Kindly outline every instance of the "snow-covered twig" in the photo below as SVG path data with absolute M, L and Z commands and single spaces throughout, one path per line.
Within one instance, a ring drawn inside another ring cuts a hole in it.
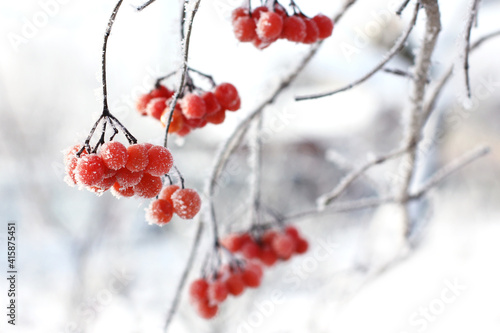
M 474 22 L 477 18 L 479 4 L 480 0 L 472 0 L 472 4 L 470 10 L 469 15 L 466 26 L 465 34 L 464 53 L 463 66 L 465 78 L 465 83 L 467 91 L 467 94 L 470 99 L 471 96 L 470 80 L 469 69 L 469 55 L 471 46 L 470 45 L 470 38 L 472 29 Z

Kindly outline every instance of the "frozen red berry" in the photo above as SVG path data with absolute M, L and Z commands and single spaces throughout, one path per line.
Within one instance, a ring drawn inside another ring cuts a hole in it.
M 209 300 L 213 302 L 214 303 L 220 303 L 224 301 L 227 297 L 229 292 L 225 282 L 218 280 L 217 280 L 209 284 L 207 293 L 208 295 Z
M 127 147 L 128 159 L 126 165 L 127 169 L 133 172 L 143 171 L 147 167 L 148 163 L 148 150 L 146 146 L 139 144 L 134 144 Z
M 230 234 L 226 236 L 221 240 L 222 245 L 230 251 L 234 253 L 240 250 L 246 241 L 241 235 L 237 234 Z
M 156 224 L 161 226 L 170 222 L 173 216 L 173 209 L 172 205 L 169 201 L 161 199 L 157 199 L 152 202 L 146 211 L 146 220 L 151 224 Z
M 245 284 L 242 278 L 242 274 L 237 272 L 234 272 L 230 274 L 225 283 L 228 290 L 229 294 L 236 296 L 240 295 L 244 290 L 245 288 Z
M 266 6 L 260 6 L 256 8 L 255 8 L 252 13 L 251 17 L 256 21 L 258 21 L 263 13 L 265 13 L 269 11 L 269 8 Z
M 227 109 L 233 107 L 235 103 L 237 103 L 239 96 L 238 92 L 234 85 L 233 85 L 229 83 L 223 83 L 219 85 L 215 89 L 214 93 L 221 106 L 225 109 Z
M 233 30 L 236 37 L 240 42 L 251 42 L 256 38 L 257 34 L 256 30 L 257 26 L 254 19 L 247 17 L 241 17 L 233 21 Z
M 278 14 L 284 21 L 288 16 L 288 15 L 285 9 L 278 3 L 276 3 L 274 7 L 274 12 Z
M 257 268 L 257 265 L 248 262 L 245 268 L 242 273 L 242 279 L 244 283 L 247 287 L 255 288 L 259 286 L 261 282 L 262 272 L 263 271 L 259 268 L 261 267 Z
M 265 265 L 269 267 L 274 265 L 277 262 L 278 258 L 277 254 L 274 251 L 269 245 L 265 245 L 261 250 L 259 254 L 259 260 Z
M 183 137 L 187 135 L 191 132 L 191 127 L 185 123 L 182 128 L 183 129 L 180 129 L 177 133 L 177 135 L 181 136 L 182 137 Z
M 282 259 L 289 259 L 293 253 L 294 253 L 296 244 L 293 238 L 290 236 L 286 234 L 278 234 L 273 240 L 272 247 L 276 254 Z
M 320 39 L 324 39 L 330 37 L 332 34 L 334 25 L 332 20 L 328 17 L 322 14 L 319 14 L 312 18 L 312 19 L 316 24 L 318 28 L 319 33 L 318 38 Z
M 175 213 L 182 219 L 190 219 L 194 218 L 199 211 L 201 207 L 201 200 L 198 194 L 195 190 L 191 189 L 180 189 L 171 196 L 174 209 Z
M 295 252 L 299 254 L 302 254 L 308 251 L 309 245 L 307 241 L 307 240 L 300 238 L 296 241 L 296 245 Z
M 174 93 L 167 88 L 163 86 L 158 86 L 160 87 L 156 88 L 149 93 L 142 95 L 138 100 L 136 106 L 140 114 L 145 115 L 147 114 L 146 109 L 150 101 L 155 98 L 161 97 L 166 98 L 170 98 L 173 94 Z
M 208 115 L 205 118 L 208 123 L 217 124 L 222 124 L 224 121 L 226 116 L 225 111 L 226 110 L 222 109 L 220 111 L 214 114 Z
M 153 198 L 157 196 L 160 192 L 163 185 L 160 177 L 154 176 L 145 172 L 140 182 L 136 185 L 134 187 L 135 194 L 143 198 Z
M 315 21 L 311 20 L 313 19 L 304 18 L 304 21 L 306 25 L 306 33 L 307 33 L 305 38 L 302 42 L 305 44 L 311 44 L 317 42 L 319 38 L 319 30 L 317 25 Z
M 88 186 L 92 186 L 96 184 L 102 180 L 106 171 L 106 167 L 100 156 L 96 154 L 90 154 L 82 156 L 80 159 L 79 157 L 75 170 L 75 178 L 78 183 L 82 185 Z
M 158 97 L 151 100 L 148 104 L 146 110 L 147 115 L 148 115 L 158 120 L 160 120 L 162 115 L 167 107 L 167 98 L 162 97 Z
M 127 149 L 122 143 L 114 141 L 115 142 L 110 142 L 103 144 L 100 150 L 100 155 L 105 165 L 110 169 L 114 170 L 118 170 L 124 167 L 127 161 L 128 156 Z
M 148 151 L 148 160 L 149 162 L 145 170 L 145 172 L 150 174 L 154 176 L 163 176 L 169 172 L 173 165 L 173 159 L 172 155 L 168 149 L 162 146 L 152 146 Z
M 284 20 L 283 28 L 281 36 L 286 39 L 292 42 L 296 42 L 300 43 L 306 38 L 307 32 L 307 27 L 305 21 L 299 16 L 296 15 L 288 17 Z
M 247 259 L 251 259 L 258 258 L 260 252 L 260 248 L 258 244 L 254 241 L 248 241 L 242 245 L 241 250 L 242 255 Z
M 199 119 L 203 117 L 207 112 L 205 103 L 203 99 L 198 95 L 190 93 L 183 97 L 183 98 L 180 102 L 180 107 L 181 105 L 182 112 L 187 119 Z
M 189 291 L 190 298 L 192 302 L 199 302 L 207 299 L 208 295 L 207 294 L 209 284 L 208 283 L 205 279 L 198 279 L 194 281 L 190 284 Z
M 111 189 L 112 194 L 117 197 L 119 198 L 122 197 L 131 197 L 135 195 L 135 191 L 134 191 L 133 187 L 123 187 L 117 182 L 116 182 Z
M 218 311 L 218 307 L 217 305 L 213 305 L 207 300 L 205 301 L 196 303 L 196 308 L 198 313 L 202 318 L 206 319 L 210 319 L 216 316 L 216 315 Z
M 242 7 L 238 7 L 232 11 L 232 21 L 234 21 L 242 17 L 247 17 L 249 16 L 249 12 L 248 8 Z
M 283 27 L 283 21 L 282 17 L 278 14 L 273 12 L 263 12 L 260 17 L 257 23 L 257 34 L 259 38 L 263 41 L 269 41 L 276 40 L 281 34 Z
M 205 103 L 207 116 L 210 115 L 214 114 L 222 110 L 222 108 L 214 93 L 212 92 L 206 92 L 201 95 L 201 96 Z
M 143 171 L 136 172 L 132 172 L 126 168 L 121 168 L 123 169 L 118 170 L 115 176 L 118 184 L 122 187 L 125 188 L 134 186 L 138 184 L 141 180 L 143 176 Z
M 287 226 L 285 229 L 285 233 L 293 238 L 293 239 L 297 240 L 301 237 L 300 236 L 299 232 L 296 227 L 292 226 Z
M 159 199 L 167 200 L 168 201 L 173 205 L 171 196 L 178 190 L 181 188 L 177 185 L 167 185 L 169 186 L 165 186 L 161 191 L 159 195 Z

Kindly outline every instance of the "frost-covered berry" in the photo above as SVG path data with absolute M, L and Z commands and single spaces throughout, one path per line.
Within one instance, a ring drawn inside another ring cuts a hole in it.
M 147 166 L 149 161 L 148 158 L 148 148 L 141 144 L 134 144 L 127 147 L 128 159 L 126 165 L 127 169 L 133 172 L 143 171 Z
M 247 259 L 253 259 L 258 258 L 260 252 L 260 248 L 258 244 L 254 241 L 252 240 L 246 242 L 242 245 L 241 250 L 242 255 Z
M 307 18 L 303 18 L 306 25 L 306 31 L 307 33 L 305 38 L 302 42 L 305 44 L 312 44 L 318 41 L 319 37 L 319 30 L 317 25 L 316 22 L 311 19 Z
M 100 156 L 96 154 L 89 154 L 83 156 L 79 158 L 75 169 L 75 178 L 78 183 L 85 186 L 92 186 L 103 180 L 106 169 L 106 167 Z
M 191 189 L 180 189 L 171 196 L 174 209 L 175 213 L 182 219 L 190 219 L 194 218 L 199 211 L 201 207 L 201 200 L 198 194 L 195 190 Z
M 176 191 L 180 189 L 181 188 L 177 185 L 170 185 L 163 187 L 159 195 L 159 199 L 167 200 L 168 201 L 172 204 L 172 196 Z
M 201 96 L 205 103 L 207 116 L 218 112 L 223 109 L 222 108 L 214 93 L 212 92 L 206 92 L 201 95 Z
M 154 176 L 163 176 L 169 172 L 173 165 L 173 159 L 172 155 L 168 149 L 162 146 L 152 146 L 148 151 L 148 160 L 149 162 L 145 170 L 145 172 L 150 174 Z
M 173 216 L 173 209 L 172 205 L 169 201 L 161 199 L 157 199 L 152 202 L 146 211 L 146 220 L 151 224 L 156 224 L 161 226 L 170 222 Z
M 138 184 L 141 180 L 143 176 L 143 171 L 136 172 L 132 172 L 126 168 L 121 168 L 123 169 L 118 170 L 115 176 L 117 182 L 121 187 L 125 188 L 134 186 Z
M 135 191 L 134 191 L 133 187 L 123 187 L 117 182 L 116 182 L 111 189 L 112 194 L 116 197 L 118 198 L 123 197 L 131 197 L 135 195 Z
M 109 169 L 114 170 L 118 170 L 124 167 L 127 161 L 128 156 L 127 149 L 122 143 L 114 141 L 115 142 L 110 142 L 103 144 L 100 150 L 100 155 L 104 163 Z
M 257 23 L 257 34 L 260 39 L 265 42 L 274 40 L 278 39 L 281 34 L 283 27 L 283 21 L 282 17 L 278 14 L 273 12 L 262 12 L 259 19 Z
M 312 19 L 316 24 L 318 28 L 319 34 L 318 38 L 320 39 L 324 39 L 330 37 L 332 34 L 334 26 L 333 21 L 328 17 L 322 14 L 319 14 L 312 18 Z
M 207 117 L 205 118 L 208 123 L 215 124 L 221 124 L 224 122 L 226 115 L 224 108 L 223 110 L 222 108 L 219 112 L 205 116 Z
M 226 285 L 224 281 L 217 280 L 209 284 L 207 292 L 209 300 L 213 303 L 220 303 L 226 300 L 227 297 L 229 293 Z
M 296 243 L 292 237 L 286 234 L 278 234 L 273 240 L 272 245 L 273 251 L 277 254 L 279 258 L 286 260 L 290 258 L 294 252 L 295 250 Z
M 244 290 L 245 288 L 245 284 L 242 278 L 242 274 L 238 272 L 234 272 L 230 274 L 225 283 L 228 290 L 229 294 L 236 296 L 240 295 Z
M 296 15 L 288 17 L 284 20 L 283 28 L 281 36 L 286 39 L 292 42 L 296 42 L 300 43 L 306 38 L 307 32 L 307 27 L 305 21 L 299 16 Z
M 153 198 L 157 196 L 160 192 L 163 185 L 160 177 L 155 176 L 145 173 L 141 180 L 138 184 L 134 186 L 134 190 L 136 195 L 143 198 Z
M 167 107 L 167 98 L 163 97 L 159 97 L 151 100 L 148 104 L 146 108 L 146 114 L 158 120 L 160 120 L 162 115 Z
M 187 119 L 199 119 L 206 115 L 207 109 L 206 111 L 206 106 L 204 100 L 198 95 L 190 93 L 184 96 L 180 103 L 181 108 L 184 115 Z
M 226 109 L 233 108 L 235 104 L 239 99 L 239 95 L 237 90 L 235 86 L 229 83 L 222 83 L 217 86 L 214 93 L 222 108 Z
M 254 19 L 247 17 L 241 17 L 233 21 L 233 30 L 236 37 L 240 42 L 251 42 L 256 38 L 257 34 L 256 30 L 257 26 Z
M 207 300 L 205 301 L 196 303 L 196 307 L 197 311 L 200 316 L 201 317 L 205 319 L 210 319 L 216 316 L 216 315 L 218 311 L 218 307 L 217 305 L 213 305 Z

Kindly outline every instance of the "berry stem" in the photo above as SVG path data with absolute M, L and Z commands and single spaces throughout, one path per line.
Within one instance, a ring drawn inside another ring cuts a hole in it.
M 190 67 L 188 67 L 188 70 L 201 76 L 204 77 L 209 80 L 213 87 L 217 86 L 216 85 L 215 80 L 214 81 L 213 76 L 209 75 L 198 70 L 194 69 Z
M 165 132 L 164 147 L 168 148 L 168 133 L 172 119 L 175 108 L 178 100 L 184 88 L 186 80 L 188 65 L 189 49 L 190 41 L 194 19 L 199 7 L 201 0 L 195 0 L 196 2 L 194 6 L 190 16 L 188 18 L 188 24 L 183 41 L 183 59 L 178 87 L 171 100 L 169 107 L 169 115 L 167 124 Z M 186 8 L 183 9 L 186 11 Z
M 181 183 L 181 189 L 184 189 L 185 187 L 185 181 L 181 173 L 177 167 L 175 166 L 174 165 L 174 170 L 175 170 L 178 176 Z
M 148 1 L 142 5 L 136 8 L 137 11 L 141 11 L 148 7 L 150 5 L 157 0 L 150 0 Z

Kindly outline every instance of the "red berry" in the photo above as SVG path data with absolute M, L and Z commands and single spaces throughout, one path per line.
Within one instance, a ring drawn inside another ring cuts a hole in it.
M 288 15 L 285 9 L 278 3 L 276 3 L 274 8 L 274 12 L 278 14 L 284 21 L 288 16 Z
M 214 114 L 208 115 L 207 115 L 205 119 L 206 119 L 208 123 L 216 124 L 220 124 L 224 122 L 225 118 L 225 111 L 226 110 L 222 109 L 220 111 Z
M 273 230 L 267 230 L 262 236 L 261 241 L 266 245 L 271 245 L 273 240 L 277 234 L 277 232 Z
M 80 150 L 82 146 L 78 144 L 63 151 L 64 157 L 64 162 L 66 175 L 64 179 L 68 185 L 73 186 L 77 184 L 75 176 L 75 169 L 77 165 L 79 159 L 76 155 Z M 87 154 L 85 149 L 80 156 Z
M 146 111 L 147 115 L 148 115 L 158 120 L 160 120 L 162 115 L 167 107 L 167 98 L 163 97 L 159 97 L 151 100 L 147 106 Z
M 110 169 L 114 170 L 118 170 L 124 167 L 127 161 L 128 156 L 127 149 L 122 143 L 114 141 L 116 142 L 110 142 L 103 144 L 100 150 L 100 155 L 105 165 Z
M 297 240 L 301 237 L 300 236 L 299 232 L 296 227 L 292 226 L 287 226 L 285 229 L 285 233 L 290 236 L 295 240 Z
M 234 253 L 234 252 L 238 252 L 242 247 L 246 241 L 247 240 L 240 235 L 236 234 L 230 234 L 226 236 L 221 240 L 221 244 L 230 251 Z
M 200 118 L 202 119 L 185 119 L 186 124 L 191 128 L 200 128 L 204 127 L 207 123 L 207 120 L 204 118 Z
M 89 154 L 79 158 L 75 170 L 75 178 L 78 183 L 87 186 L 91 186 L 95 185 L 101 181 L 104 177 L 106 167 L 103 162 L 100 156 L 95 154 Z
M 113 177 L 116 175 L 117 171 L 117 170 L 110 169 L 106 167 L 105 173 L 104 174 L 104 178 L 108 178 Z
M 182 219 L 190 219 L 194 218 L 199 211 L 201 207 L 201 200 L 198 194 L 195 190 L 191 189 L 180 189 L 171 196 L 174 209 L 175 213 Z
M 261 250 L 259 254 L 259 260 L 265 265 L 269 267 L 274 265 L 277 262 L 278 258 L 277 254 L 274 251 L 269 245 L 265 245 Z
M 239 7 L 235 9 L 234 9 L 232 13 L 232 20 L 233 22 L 239 18 L 243 17 L 247 17 L 249 16 L 249 12 L 248 8 L 243 7 Z
M 174 111 L 168 132 L 171 133 L 175 133 L 182 129 L 184 125 L 184 117 L 180 108 L 176 108 Z M 161 122 L 164 127 L 166 127 L 168 123 L 169 112 L 168 109 L 164 113 L 161 118 Z
M 214 303 L 220 303 L 224 301 L 227 297 L 229 293 L 225 283 L 219 280 L 217 280 L 213 282 L 208 286 L 208 290 L 207 292 L 209 300 Z
M 218 113 L 222 108 L 214 93 L 212 92 L 206 92 L 201 95 L 201 96 L 205 103 L 206 107 L 206 112 L 207 116 L 210 115 Z
M 173 205 L 171 197 L 178 189 L 179 191 L 179 186 L 175 185 L 168 185 L 162 189 L 159 195 L 159 199 L 167 200 L 168 201 Z
M 255 8 L 252 13 L 252 18 L 256 21 L 258 21 L 263 13 L 268 12 L 269 10 L 267 6 L 260 6 L 256 8 Z
M 177 136 L 178 135 L 182 137 L 187 135 L 191 132 L 191 128 L 185 123 L 182 128 L 182 129 L 177 132 Z
M 295 250 L 296 243 L 292 237 L 286 234 L 278 234 L 274 239 L 272 245 L 272 247 L 276 254 L 282 259 L 289 259 L 294 252 Z
M 142 115 L 146 115 L 146 109 L 150 101 L 155 98 L 161 97 L 165 98 L 169 98 L 175 93 L 171 91 L 167 88 L 163 86 L 158 86 L 160 87 L 156 88 L 149 93 L 141 96 L 138 100 L 137 103 L 137 109 Z
M 278 14 L 273 12 L 263 12 L 260 17 L 257 23 L 257 34 L 260 39 L 265 42 L 275 40 L 280 37 L 283 27 L 283 21 L 282 17 Z
M 228 290 L 229 294 L 236 296 L 240 295 L 243 292 L 245 288 L 245 284 L 242 278 L 242 274 L 237 272 L 232 272 L 226 281 L 226 286 Z
M 255 47 L 260 50 L 262 50 L 270 46 L 275 40 L 269 41 L 264 41 L 262 40 L 257 36 L 252 42 Z
M 168 149 L 162 146 L 154 146 L 148 150 L 148 160 L 149 162 L 145 170 L 145 172 L 150 174 L 154 176 L 163 176 L 169 172 L 173 165 L 173 159 L 172 155 Z
M 302 42 L 305 44 L 311 44 L 316 42 L 319 38 L 319 30 L 317 24 L 312 19 L 304 18 L 304 21 L 306 25 L 306 31 L 307 33 L 305 38 Z
M 207 113 L 205 102 L 200 96 L 195 94 L 189 93 L 183 97 L 183 98 L 180 102 L 180 107 L 181 105 L 182 112 L 187 119 L 199 119 L 203 117 Z
M 115 176 L 118 184 L 123 188 L 131 187 L 137 185 L 141 180 L 143 176 L 143 171 L 136 172 L 132 172 L 130 171 L 126 168 L 121 168 L 123 169 L 118 170 Z
M 233 103 L 229 106 L 228 106 L 227 110 L 230 111 L 236 111 L 240 109 L 241 105 L 241 101 L 239 97 L 237 99 L 233 101 Z
M 312 18 L 312 19 L 317 25 L 318 26 L 319 34 L 319 39 L 324 39 L 330 37 L 332 34 L 334 26 L 333 21 L 328 17 L 322 14 L 319 14 Z
M 225 109 L 227 109 L 233 106 L 234 108 L 234 104 L 238 101 L 239 97 L 239 95 L 237 89 L 232 84 L 228 83 L 223 83 L 219 85 L 215 89 L 214 93 L 221 106 Z
M 261 278 L 262 274 L 259 274 L 259 271 L 249 268 L 245 267 L 242 274 L 242 279 L 244 283 L 247 287 L 255 288 L 259 286 L 261 282 Z
M 134 186 L 134 190 L 136 194 L 140 197 L 147 198 L 153 198 L 157 196 L 161 190 L 162 186 L 163 186 L 162 181 L 160 177 L 155 176 L 145 173 L 141 180 L 138 184 Z
M 149 207 L 146 211 L 146 220 L 151 224 L 156 224 L 161 226 L 170 222 L 173 216 L 173 209 L 172 205 L 169 201 L 161 199 L 157 199 L 152 202 Z
M 263 274 L 263 269 L 261 265 L 256 262 L 248 261 L 245 266 L 245 270 L 250 270 L 255 272 L 259 278 L 262 278 Z
M 117 182 L 116 181 L 111 189 L 112 194 L 117 197 L 119 198 L 122 197 L 130 197 L 134 196 L 135 192 L 133 188 L 134 187 L 126 187 L 122 188 L 120 184 Z
M 248 241 L 242 245 L 241 250 L 242 255 L 247 259 L 251 259 L 258 258 L 260 252 L 260 248 L 258 244 L 254 241 Z
M 284 21 L 283 28 L 281 36 L 292 42 L 302 42 L 306 38 L 307 34 L 307 28 L 306 24 L 303 19 L 299 16 L 293 15 L 295 16 L 287 17 Z
M 256 30 L 257 26 L 253 18 L 247 17 L 241 17 L 233 21 L 233 30 L 236 37 L 240 42 L 251 42 L 256 38 L 257 34 Z
M 127 169 L 133 172 L 143 171 L 147 167 L 148 163 L 148 149 L 146 146 L 139 144 L 134 144 L 127 147 L 128 159 L 126 165 Z
M 189 294 L 192 302 L 198 302 L 203 301 L 207 299 L 208 283 L 205 279 L 199 279 L 192 282 L 189 289 Z
M 218 311 L 218 306 L 216 305 L 211 305 L 208 300 L 202 302 L 196 303 L 196 308 L 198 313 L 201 317 L 205 319 L 209 319 L 214 318 Z
M 303 254 L 303 253 L 307 252 L 309 245 L 307 241 L 307 240 L 300 238 L 296 241 L 296 247 L 295 252 L 299 254 Z

